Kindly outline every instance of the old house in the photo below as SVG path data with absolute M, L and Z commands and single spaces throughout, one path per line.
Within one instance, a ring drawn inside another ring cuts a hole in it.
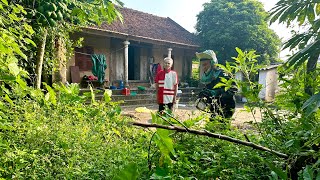
M 275 96 L 279 88 L 278 85 L 278 74 L 277 67 L 281 64 L 273 64 L 275 65 L 270 65 L 266 67 L 259 69 L 258 77 L 257 82 L 262 85 L 262 88 L 258 94 L 259 98 L 265 100 L 266 102 L 270 102 L 274 101 Z M 242 72 L 238 71 L 235 75 L 235 78 L 238 80 L 242 81 L 246 81 Z M 246 98 L 240 95 L 237 97 L 239 101 L 247 102 Z
M 67 80 L 71 82 L 71 74 L 70 67 L 78 67 L 80 78 L 86 75 L 91 75 L 92 64 L 90 54 L 102 54 L 106 56 L 107 68 L 105 72 L 105 79 L 110 82 L 117 80 L 123 80 L 126 85 L 133 84 L 137 82 L 149 82 L 150 70 L 150 64 L 161 63 L 164 57 L 170 56 L 174 59 L 174 63 L 173 67 L 178 73 L 180 80 L 184 79 L 191 76 L 192 64 L 192 59 L 199 46 L 195 36 L 182 27 L 170 18 L 161 17 L 131 9 L 125 8 L 120 8 L 119 10 L 123 16 L 123 24 L 118 20 L 110 24 L 104 23 L 100 26 L 90 27 L 83 28 L 82 32 L 77 33 L 73 35 L 74 39 L 84 37 L 83 47 L 79 48 L 75 48 L 75 54 L 67 68 Z
M 260 92 L 259 91 L 259 96 L 260 98 L 266 100 L 264 101 L 270 102 L 274 100 L 276 92 L 277 92 L 278 88 L 278 76 L 277 67 L 280 65 L 270 65 L 269 67 L 263 68 L 259 70 L 259 84 L 263 85 L 262 86 L 262 88 Z

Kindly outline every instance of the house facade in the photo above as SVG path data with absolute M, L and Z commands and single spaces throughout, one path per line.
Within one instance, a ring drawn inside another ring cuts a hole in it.
M 263 85 L 262 86 L 262 88 L 260 92 L 259 93 L 259 98 L 263 99 L 268 102 L 272 102 L 274 100 L 276 92 L 277 92 L 278 88 L 278 74 L 277 67 L 280 65 L 271 65 L 267 67 L 259 70 L 259 84 Z
M 70 67 L 79 67 L 80 78 L 86 75 L 92 75 L 91 68 L 92 70 L 91 54 L 102 54 L 106 56 L 107 68 L 105 72 L 105 80 L 110 82 L 121 80 L 129 87 L 131 82 L 149 82 L 150 78 L 150 66 L 153 64 L 162 63 L 163 58 L 170 56 L 174 59 L 173 69 L 177 71 L 180 80 L 183 80 L 191 76 L 192 66 L 192 59 L 199 47 L 196 37 L 171 19 L 169 18 L 161 17 L 127 8 L 120 8 L 119 10 L 123 17 L 123 24 L 119 20 L 109 24 L 104 23 L 100 26 L 90 27 L 83 28 L 81 32 L 76 33 L 72 35 L 72 39 L 84 38 L 83 46 L 74 50 L 74 56 L 69 63 L 67 69 L 67 79 L 70 83 L 72 74 Z
M 278 77 L 278 73 L 277 68 L 280 64 L 276 64 L 274 65 L 270 65 L 264 68 L 259 69 L 258 78 L 258 83 L 263 86 L 258 95 L 259 98 L 265 100 L 266 102 L 270 102 L 274 101 L 275 96 L 279 89 L 278 83 L 279 83 Z M 239 80 L 240 81 L 246 81 L 242 72 L 238 71 L 235 75 L 235 79 Z M 237 97 L 238 101 L 247 102 L 247 100 L 244 96 L 243 98 L 241 95 Z

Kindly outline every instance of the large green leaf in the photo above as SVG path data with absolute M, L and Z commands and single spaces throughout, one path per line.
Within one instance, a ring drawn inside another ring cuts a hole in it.
M 169 137 L 170 133 L 170 131 L 169 130 L 161 129 L 157 129 L 157 133 L 155 134 L 156 136 L 155 141 L 161 152 L 163 154 L 168 157 L 170 154 L 175 155 L 175 152 L 173 146 L 173 141 L 171 137 Z
M 285 171 L 284 173 L 281 168 L 276 167 L 272 162 L 270 162 L 266 159 L 264 159 L 264 162 L 268 165 L 270 169 L 276 173 L 281 179 L 287 179 L 287 175 Z
M 304 62 L 308 60 L 313 52 L 315 52 L 319 51 L 320 39 L 312 43 L 307 45 L 305 48 L 300 50 L 291 57 L 288 60 L 285 64 L 286 67 L 290 67 L 295 66 L 295 67 L 299 66 Z
M 320 105 L 320 93 L 318 93 L 312 96 L 303 104 L 302 108 L 306 114 L 306 116 L 310 116 L 311 114 L 319 109 Z
M 132 163 L 129 164 L 122 169 L 115 178 L 112 179 L 117 180 L 134 180 L 138 179 L 139 174 L 138 172 L 138 168 L 136 164 Z
M 304 168 L 303 173 L 303 179 L 306 180 L 313 180 L 313 172 L 312 168 L 308 165 Z
M 309 5 L 308 8 L 308 15 L 307 13 L 308 16 L 307 17 L 309 22 L 312 23 L 313 23 L 313 22 L 315 19 L 314 6 L 313 5 Z
M 8 6 L 8 1 L 6 0 L 1 0 L 4 4 Z
M 46 95 L 46 99 L 47 101 L 53 103 L 51 104 L 56 105 L 57 101 L 56 93 L 50 86 L 45 83 L 42 84 L 46 87 L 46 88 L 48 92 Z

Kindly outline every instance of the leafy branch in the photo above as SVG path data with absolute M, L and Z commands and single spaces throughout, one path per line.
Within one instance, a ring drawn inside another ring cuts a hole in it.
M 176 126 L 169 126 L 157 124 L 143 123 L 137 122 L 133 122 L 132 125 L 147 128 L 153 127 L 157 128 L 170 130 L 174 130 L 178 132 L 185 132 L 189 133 L 194 134 L 205 136 L 215 138 L 227 141 L 234 143 L 239 144 L 263 151 L 269 152 L 278 156 L 279 157 L 287 159 L 289 156 L 286 154 L 276 151 L 273 150 L 263 146 L 255 144 L 251 142 L 248 142 L 237 139 L 227 136 L 220 134 L 213 133 L 205 130 L 186 129 L 182 127 Z

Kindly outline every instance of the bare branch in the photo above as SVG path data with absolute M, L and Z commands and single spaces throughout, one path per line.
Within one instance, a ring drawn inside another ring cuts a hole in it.
M 219 134 L 212 133 L 208 131 L 201 130 L 187 129 L 181 127 L 175 126 L 168 126 L 157 124 L 142 123 L 138 122 L 134 122 L 131 124 L 135 126 L 146 127 L 152 127 L 159 128 L 163 129 L 174 130 L 178 132 L 187 132 L 193 134 L 201 135 L 209 137 L 216 138 L 228 141 L 234 143 L 243 145 L 251 147 L 255 149 L 261 150 L 264 151 L 269 152 L 278 156 L 279 157 L 287 159 L 289 156 L 286 154 L 276 151 L 270 149 L 266 147 L 252 143 L 253 142 L 248 142 L 237 139 L 227 136 Z

